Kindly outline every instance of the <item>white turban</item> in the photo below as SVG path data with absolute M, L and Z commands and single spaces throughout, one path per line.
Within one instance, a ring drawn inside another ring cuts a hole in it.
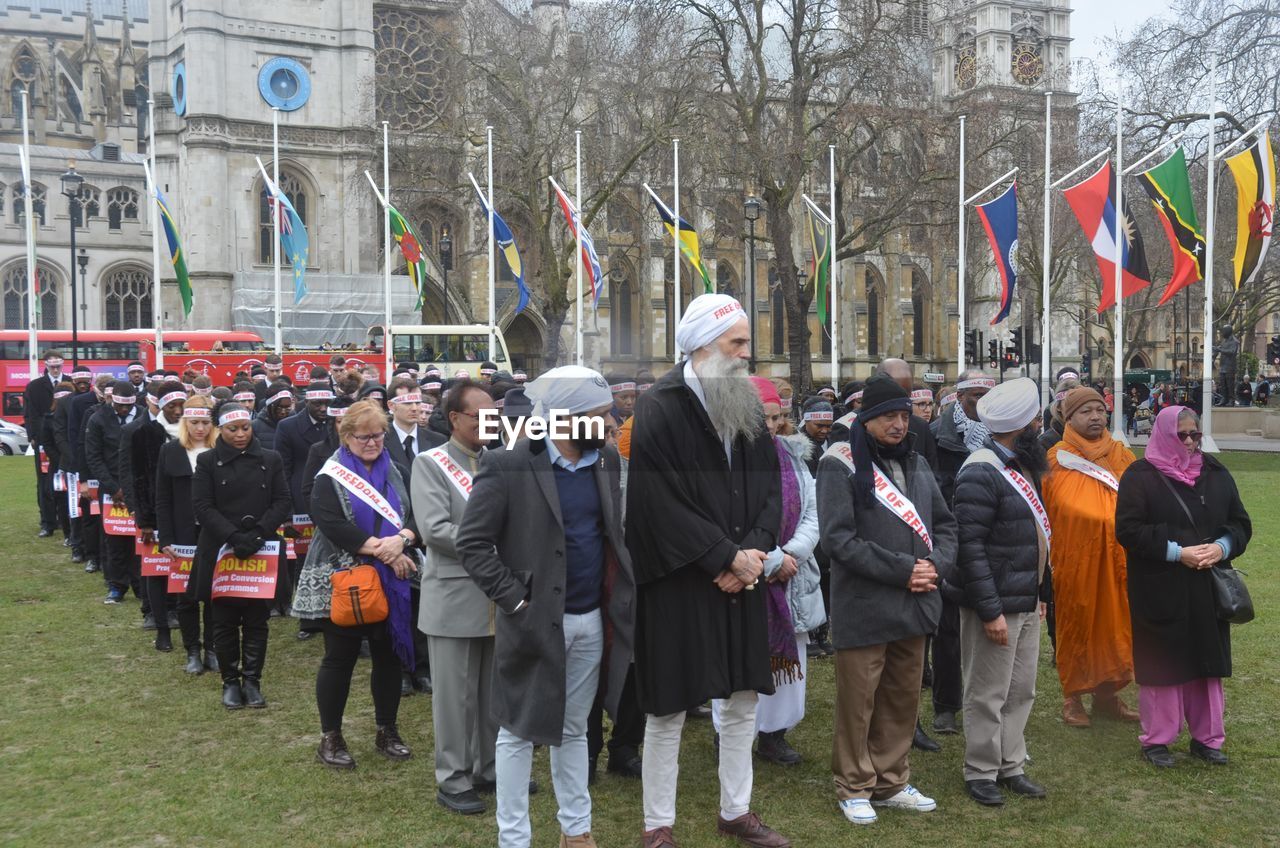
M 591 410 L 613 406 L 613 394 L 603 376 L 593 369 L 575 365 L 568 365 L 551 369 L 526 386 L 524 395 L 535 403 L 535 414 L 545 417 L 549 416 L 552 410 L 563 411 L 570 415 L 580 414 Z
M 681 317 L 675 336 L 676 343 L 681 355 L 687 356 L 693 352 L 710 344 L 718 338 L 739 320 L 745 317 L 745 311 L 737 300 L 727 294 L 703 294 L 693 299 Z
M 1039 392 L 1036 382 L 1029 378 L 1023 377 L 998 385 L 977 402 L 977 410 L 980 421 L 994 434 L 1003 434 L 1021 431 L 1041 413 Z

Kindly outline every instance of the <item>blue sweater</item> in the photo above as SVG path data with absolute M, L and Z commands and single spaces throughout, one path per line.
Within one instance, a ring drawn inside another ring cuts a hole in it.
M 564 525 L 566 548 L 566 580 L 565 611 L 569 614 L 583 614 L 598 608 L 601 602 L 603 585 L 605 536 L 595 476 L 590 466 L 572 472 L 553 463 L 553 468 Z

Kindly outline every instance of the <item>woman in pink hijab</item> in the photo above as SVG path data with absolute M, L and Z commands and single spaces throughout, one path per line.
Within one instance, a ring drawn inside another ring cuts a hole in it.
M 1216 458 L 1201 453 L 1202 434 L 1198 415 L 1187 407 L 1169 406 L 1157 415 L 1144 458 L 1132 463 L 1119 481 L 1116 514 L 1116 537 L 1127 553 L 1127 584 L 1132 623 L 1135 677 L 1140 686 L 1141 752 L 1146 762 L 1165 769 L 1177 764 L 1168 747 L 1179 738 L 1184 720 L 1191 734 L 1190 753 L 1214 765 L 1224 765 L 1229 761 L 1221 749 L 1225 739 L 1222 678 L 1231 676 L 1230 626 L 1217 616 L 1211 568 L 1226 566 L 1244 553 L 1251 536 L 1251 523 L 1231 474 Z

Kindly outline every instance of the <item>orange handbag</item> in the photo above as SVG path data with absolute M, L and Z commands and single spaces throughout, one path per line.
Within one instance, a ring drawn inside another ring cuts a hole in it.
M 388 602 L 377 569 L 371 564 L 358 563 L 348 567 L 336 569 L 331 576 L 332 591 L 330 620 L 336 625 L 346 627 L 377 623 L 386 620 L 389 614 Z

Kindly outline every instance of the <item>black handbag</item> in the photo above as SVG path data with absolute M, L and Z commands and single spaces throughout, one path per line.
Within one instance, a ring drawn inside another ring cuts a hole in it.
M 1233 568 L 1228 562 L 1210 568 L 1217 617 L 1231 624 L 1246 624 L 1255 617 L 1254 606 L 1250 594 L 1242 577 L 1243 572 Z M 1196 524 L 1185 502 L 1163 473 L 1157 473 L 1181 508 L 1194 529 Z

